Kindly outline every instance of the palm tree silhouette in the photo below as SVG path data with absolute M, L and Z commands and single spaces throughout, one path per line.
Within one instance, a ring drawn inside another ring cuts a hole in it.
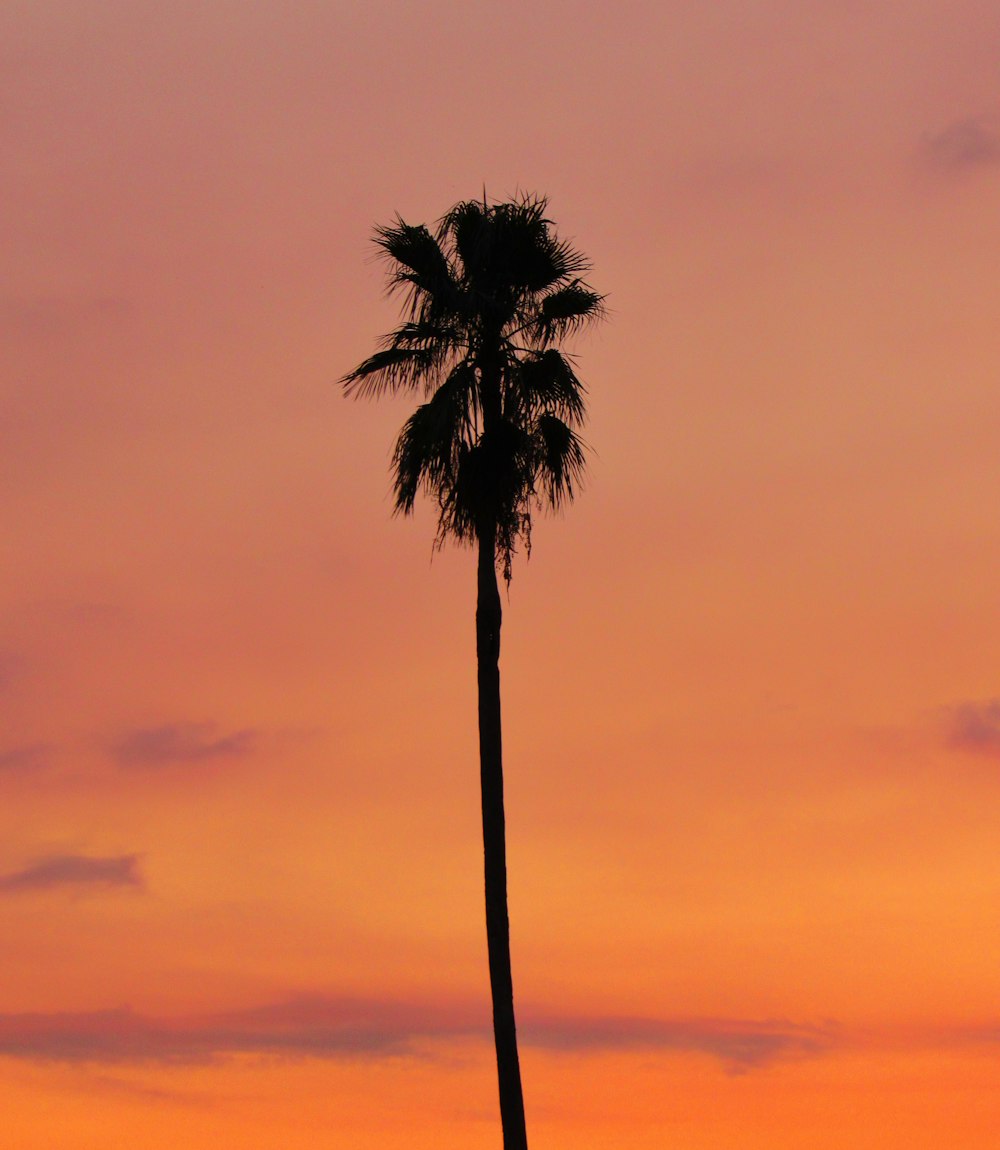
M 383 339 L 380 348 L 341 380 L 348 395 L 370 397 L 406 390 L 426 396 L 398 435 L 392 460 L 396 512 L 410 514 L 421 489 L 438 501 L 437 547 L 449 538 L 478 547 L 476 633 L 481 784 L 487 938 L 504 1150 L 527 1150 L 527 1141 L 514 1018 L 507 897 L 499 663 L 502 612 L 496 568 L 510 582 L 512 557 L 520 540 L 530 550 L 532 511 L 559 507 L 573 499 L 585 469 L 585 450 L 577 431 L 584 419 L 584 389 L 559 342 L 603 314 L 602 298 L 580 278 L 591 266 L 586 257 L 556 235 L 543 197 L 525 195 L 490 205 L 484 200 L 458 202 L 440 221 L 435 232 L 397 220 L 392 226 L 376 228 L 375 242 L 389 264 L 389 290 L 403 293 L 404 321 Z

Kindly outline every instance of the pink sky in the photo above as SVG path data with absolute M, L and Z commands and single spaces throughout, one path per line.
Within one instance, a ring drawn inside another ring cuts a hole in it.
M 432 222 L 459 198 L 544 192 L 560 230 L 591 256 L 611 321 L 573 346 L 590 392 L 591 483 L 569 514 L 537 524 L 531 561 L 517 563 L 506 610 L 503 667 L 511 913 L 529 1131 L 534 1148 L 988 1150 L 1000 1128 L 1000 704 L 999 519 L 1000 9 L 986 2 L 629 4 L 145 3 L 11 2 L 0 11 L 2 521 L 5 544 L 0 609 L 0 1100 L 22 1150 L 187 1147 L 485 1148 L 499 1145 L 480 893 L 471 555 L 432 552 L 433 515 L 392 520 L 387 457 L 409 402 L 346 403 L 336 383 L 396 321 L 369 239 L 376 222 Z

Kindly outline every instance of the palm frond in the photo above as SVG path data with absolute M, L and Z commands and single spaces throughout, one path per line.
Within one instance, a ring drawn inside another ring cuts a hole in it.
M 585 387 L 576 374 L 568 358 L 556 349 L 551 348 L 521 359 L 516 371 L 510 373 L 509 403 L 531 420 L 544 413 L 554 414 L 572 424 L 582 424 L 585 414 Z
M 395 226 L 381 226 L 376 228 L 375 243 L 385 254 L 390 264 L 389 291 L 402 288 L 406 291 L 411 315 L 415 315 L 423 302 L 435 301 L 440 309 L 453 307 L 459 291 L 447 256 L 425 225 L 409 225 L 398 216 Z
M 417 388 L 431 366 L 434 354 L 432 349 L 397 347 L 388 347 L 375 352 L 339 381 L 342 385 L 347 396 L 373 398 L 387 392 Z
M 555 285 L 559 281 L 569 280 L 591 270 L 591 263 L 588 257 L 574 247 L 570 241 L 557 239 L 551 232 L 548 237 L 548 255 L 553 271 L 549 281 L 540 288 L 544 288 Z
M 340 380 L 346 395 L 370 398 L 403 390 L 433 390 L 456 346 L 461 346 L 461 334 L 453 327 L 444 324 L 425 321 L 405 322 L 383 339 L 383 346 Z
M 454 488 L 457 480 L 460 456 L 470 437 L 469 403 L 467 394 L 468 374 L 461 364 L 434 393 L 428 401 L 417 408 L 404 426 L 397 440 L 393 455 L 395 506 L 397 512 L 407 514 L 412 512 L 417 494 L 423 487 L 432 493 Z
M 538 471 L 538 479 L 544 493 L 545 502 L 555 510 L 573 500 L 582 483 L 586 469 L 586 456 L 583 442 L 569 426 L 554 415 L 546 414 L 539 417 L 536 426 L 536 459 Z
M 567 285 L 555 289 L 540 299 L 536 318 L 530 329 L 531 333 L 543 346 L 575 333 L 590 323 L 602 319 L 604 315 L 604 296 L 595 292 L 577 278 Z

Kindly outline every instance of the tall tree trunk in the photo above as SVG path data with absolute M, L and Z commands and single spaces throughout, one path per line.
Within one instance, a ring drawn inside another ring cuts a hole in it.
M 499 664 L 502 611 L 496 571 L 496 522 L 481 524 L 478 534 L 478 590 L 476 618 L 481 789 L 484 850 L 486 925 L 501 1117 L 504 1150 L 528 1150 L 514 1016 L 507 896 Z

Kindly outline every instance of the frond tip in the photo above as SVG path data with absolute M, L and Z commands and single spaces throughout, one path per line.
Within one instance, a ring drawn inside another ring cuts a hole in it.
M 440 323 L 408 321 L 404 323 L 382 340 L 383 346 L 340 380 L 347 396 L 377 397 L 385 392 L 394 393 L 400 390 L 430 390 L 447 358 L 454 334 L 446 325 Z

